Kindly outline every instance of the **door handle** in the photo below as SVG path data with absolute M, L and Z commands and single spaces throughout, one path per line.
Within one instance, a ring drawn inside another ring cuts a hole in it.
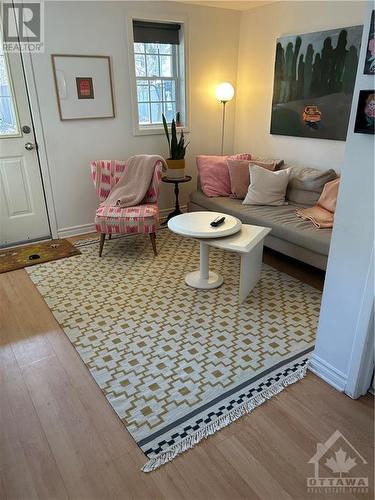
M 24 147 L 25 147 L 26 150 L 30 151 L 34 149 L 34 144 L 30 142 L 27 142 Z

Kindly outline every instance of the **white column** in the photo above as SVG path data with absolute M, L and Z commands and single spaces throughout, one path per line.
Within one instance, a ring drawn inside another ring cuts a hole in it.
M 194 288 L 205 289 L 211 289 L 219 287 L 223 282 L 223 278 L 218 274 L 214 272 L 209 270 L 209 245 L 202 241 L 200 241 L 200 265 L 199 270 L 188 273 L 185 278 L 185 282 L 190 286 Z
M 208 280 L 209 276 L 209 246 L 205 243 L 201 241 L 200 244 L 200 278 L 203 280 Z

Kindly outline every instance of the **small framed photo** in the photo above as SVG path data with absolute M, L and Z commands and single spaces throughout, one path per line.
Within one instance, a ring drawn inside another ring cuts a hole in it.
M 368 40 L 367 45 L 367 50 L 365 58 L 364 74 L 373 75 L 375 74 L 375 10 L 372 10 L 370 25 Z
M 77 91 L 78 100 L 79 99 L 94 99 L 93 81 L 91 77 L 76 77 Z
M 355 133 L 370 134 L 375 134 L 375 90 L 374 89 L 370 90 L 360 90 L 356 118 L 354 131 Z
M 99 118 L 111 118 L 115 117 L 110 58 L 109 56 L 71 55 L 56 54 L 52 54 L 52 63 L 59 114 L 61 120 L 95 119 Z

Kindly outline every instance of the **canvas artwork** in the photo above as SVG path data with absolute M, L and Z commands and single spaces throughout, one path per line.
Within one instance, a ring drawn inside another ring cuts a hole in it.
M 354 131 L 357 133 L 374 134 L 375 132 L 375 90 L 374 89 L 370 90 L 360 90 L 356 118 Z
M 374 20 L 375 14 L 375 10 L 372 11 L 370 26 L 369 33 L 365 63 L 364 74 L 368 74 L 372 75 L 375 74 L 375 18 Z
M 351 106 L 359 56 L 362 33 L 362 25 L 305 34 L 281 37 L 277 40 L 275 65 L 273 99 L 271 121 L 271 134 L 346 141 Z

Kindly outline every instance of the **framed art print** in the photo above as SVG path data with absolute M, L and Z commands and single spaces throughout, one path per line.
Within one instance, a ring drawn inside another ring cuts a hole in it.
M 76 77 L 77 91 L 77 95 L 78 99 L 94 99 L 93 82 L 92 78 L 90 77 Z
M 52 62 L 59 114 L 61 120 L 97 119 L 98 118 L 112 118 L 115 116 L 111 72 L 110 57 L 106 56 L 72 55 L 52 54 Z
M 375 74 L 375 25 L 374 27 L 375 21 L 375 10 L 372 10 L 370 25 L 368 40 L 367 45 L 367 49 L 366 53 L 365 60 L 364 74 L 373 75 Z
M 371 134 L 375 134 L 375 90 L 373 89 L 371 90 L 360 90 L 359 95 L 358 103 L 354 133 Z

